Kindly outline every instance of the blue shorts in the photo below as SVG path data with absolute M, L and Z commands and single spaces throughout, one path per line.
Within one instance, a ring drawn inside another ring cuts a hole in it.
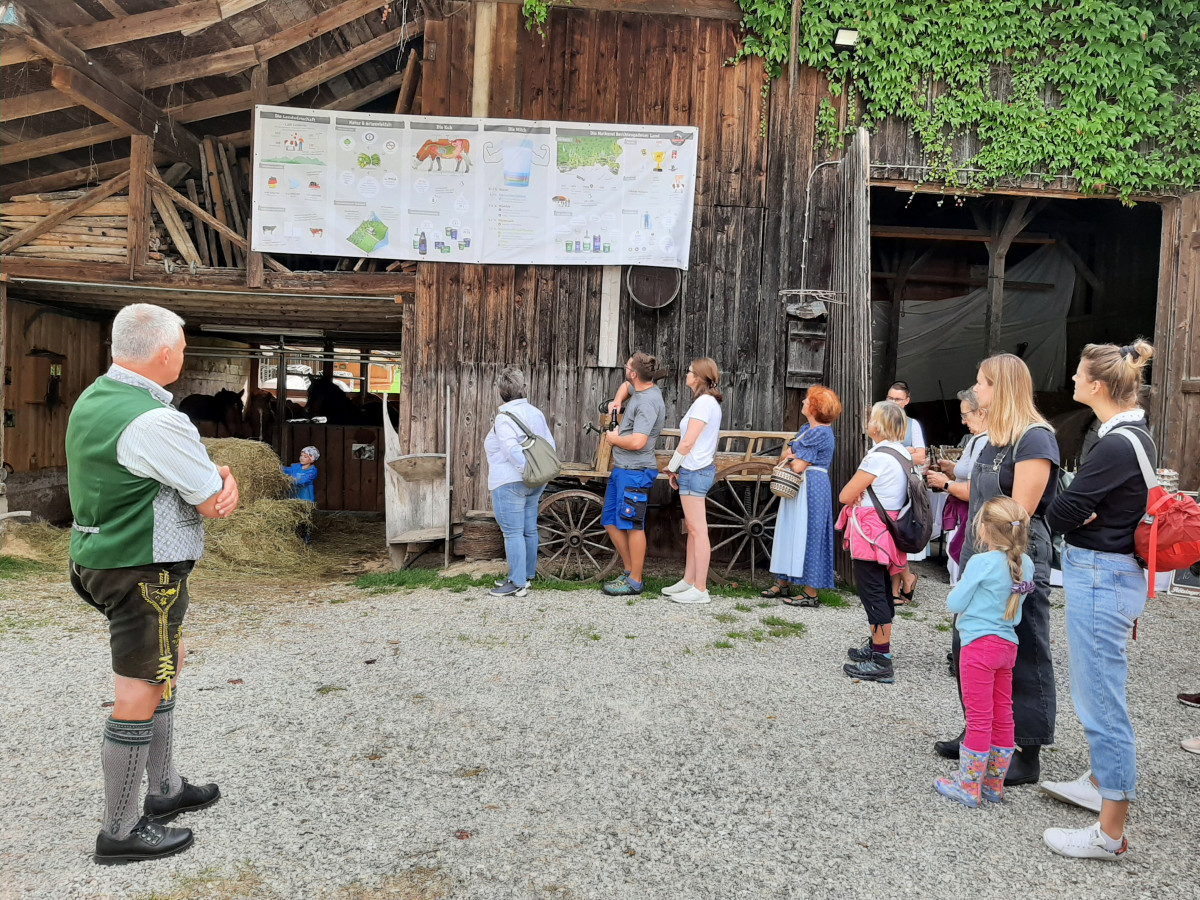
M 602 526 L 614 526 L 621 530 L 644 530 L 644 524 L 646 505 L 646 497 L 658 474 L 657 469 L 625 469 L 618 467 L 613 469 L 609 477 L 601 520 Z
M 715 481 L 716 467 L 714 462 L 699 469 L 691 470 L 682 467 L 677 471 L 678 491 L 680 496 L 690 496 L 705 497 Z

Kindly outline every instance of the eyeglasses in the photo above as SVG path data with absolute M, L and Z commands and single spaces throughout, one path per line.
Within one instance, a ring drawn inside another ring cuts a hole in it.
M 685 374 L 688 375 L 695 375 L 694 371 L 690 368 L 688 368 Z

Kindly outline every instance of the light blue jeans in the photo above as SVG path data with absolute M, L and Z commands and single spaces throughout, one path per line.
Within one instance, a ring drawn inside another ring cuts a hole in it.
M 1136 618 L 1144 611 L 1147 589 L 1146 575 L 1131 554 L 1105 553 L 1067 545 L 1063 557 L 1063 568 L 1072 701 L 1089 743 L 1092 770 L 1102 797 L 1116 802 L 1136 799 L 1136 756 L 1134 735 L 1127 708 L 1126 685 L 1128 670 L 1127 643 Z
M 506 557 L 509 567 L 509 580 L 519 586 L 534 579 L 537 565 L 538 541 L 537 519 L 539 499 L 545 487 L 528 488 L 521 480 L 497 486 L 491 493 L 495 517 L 503 533 Z

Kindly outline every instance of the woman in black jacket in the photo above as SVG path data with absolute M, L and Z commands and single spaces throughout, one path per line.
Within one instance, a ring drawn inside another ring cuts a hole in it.
M 1146 574 L 1135 557 L 1135 531 L 1145 512 L 1156 451 L 1138 403 L 1144 368 L 1154 352 L 1150 344 L 1140 339 L 1128 346 L 1086 345 L 1075 376 L 1074 399 L 1092 408 L 1100 422 L 1099 438 L 1070 487 L 1058 495 L 1046 512 L 1052 531 L 1066 535 L 1063 568 L 1072 701 L 1089 743 L 1091 770 L 1073 782 L 1042 782 L 1042 789 L 1053 797 L 1098 813 L 1100 821 L 1086 829 L 1047 829 L 1043 840 L 1055 852 L 1068 857 L 1116 860 L 1127 850 L 1124 828 L 1129 805 L 1136 795 L 1136 762 L 1134 736 L 1126 704 L 1127 641 L 1147 598 Z

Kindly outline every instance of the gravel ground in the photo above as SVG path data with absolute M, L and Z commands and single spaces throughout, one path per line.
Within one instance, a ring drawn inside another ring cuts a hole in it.
M 795 609 L 720 598 L 708 607 L 681 607 L 656 598 L 629 604 L 591 591 L 537 591 L 518 601 L 426 589 L 384 595 L 334 583 L 293 588 L 215 584 L 197 590 L 189 620 L 189 654 L 176 715 L 179 769 L 194 780 L 217 780 L 224 796 L 218 806 L 177 820 L 197 830 L 196 846 L 181 856 L 153 863 L 103 869 L 89 860 L 101 813 L 100 729 L 111 694 L 105 630 L 57 579 L 0 582 L 0 751 L 0 898 L 566 898 L 929 897 L 933 896 L 1105 898 L 1195 896 L 1200 879 L 1200 758 L 1180 750 L 1179 739 L 1200 734 L 1200 712 L 1177 704 L 1176 692 L 1200 689 L 1200 658 L 1182 640 L 1200 627 L 1200 602 L 1162 595 L 1149 606 L 1131 650 L 1130 698 L 1139 742 L 1140 797 L 1129 824 L 1130 854 L 1119 864 L 1059 859 L 1041 844 L 1044 827 L 1088 825 L 1095 818 L 1027 787 L 1012 789 L 1005 805 L 970 811 L 935 795 L 930 782 L 952 765 L 933 756 L 930 744 L 960 728 L 955 690 L 946 670 L 945 592 L 934 566 L 926 564 L 916 607 L 896 622 L 896 684 L 853 683 L 840 672 L 845 650 L 866 634 L 860 608 Z M 1042 757 L 1049 778 L 1075 778 L 1087 765 L 1086 743 L 1069 701 L 1062 608 L 1053 617 L 1059 682 L 1059 743 Z M 790 638 L 728 638 L 728 632 L 751 634 L 769 614 L 806 625 L 805 634 Z

